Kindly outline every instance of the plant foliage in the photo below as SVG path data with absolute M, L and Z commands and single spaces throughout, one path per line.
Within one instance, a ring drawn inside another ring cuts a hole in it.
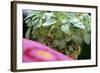
M 76 59 L 77 59 L 77 58 L 80 53 L 81 48 L 80 45 L 81 45 L 83 41 L 87 44 L 90 44 L 91 40 L 91 17 L 89 13 L 72 12 L 68 12 L 54 11 L 32 11 L 32 12 L 28 14 L 24 20 L 25 22 L 25 24 L 28 28 L 26 34 L 25 32 L 25 37 L 29 39 L 35 40 L 52 48 L 55 49 L 60 52 L 66 54 L 64 55 L 68 55 Z

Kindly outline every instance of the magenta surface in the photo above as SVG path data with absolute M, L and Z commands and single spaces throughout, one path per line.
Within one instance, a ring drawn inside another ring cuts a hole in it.
M 23 39 L 23 62 L 37 62 L 50 61 L 61 61 L 68 60 L 72 60 L 72 58 L 70 58 L 70 57 L 63 54 L 49 47 L 38 42 L 26 39 Z M 51 54 L 52 57 L 48 58 L 46 58 L 42 56 L 37 54 L 38 51 L 41 51 L 46 53 L 48 54 L 46 55 Z

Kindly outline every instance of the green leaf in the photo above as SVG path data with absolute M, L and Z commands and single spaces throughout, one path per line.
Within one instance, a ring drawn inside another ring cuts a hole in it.
M 30 13 L 29 13 L 25 19 L 23 20 L 26 20 L 32 17 L 38 13 L 38 11 L 34 11 Z
M 39 16 L 35 15 L 37 16 L 33 16 L 32 19 L 33 22 L 34 20 L 39 18 Z
M 68 19 L 67 21 L 67 17 L 66 14 L 65 16 L 66 12 L 58 12 L 54 13 L 56 14 L 57 21 L 58 20 L 62 23 L 64 24 L 67 23 Z
M 27 25 L 28 27 L 32 27 L 32 22 L 30 21 Z
M 54 46 L 58 46 L 59 45 L 59 41 L 58 40 L 54 40 L 53 43 Z
M 72 12 L 66 12 L 67 19 L 71 21 L 73 18 L 76 18 L 76 13 Z
M 25 23 L 27 24 L 32 21 L 29 19 L 28 19 L 24 21 L 26 22 Z
M 81 22 L 79 22 L 73 25 L 76 27 L 77 27 L 81 29 L 85 29 L 84 23 L 83 25 Z
M 70 45 L 68 48 L 70 52 L 73 52 L 74 50 L 74 48 Z
M 40 19 L 37 25 L 36 26 L 36 27 L 40 27 L 42 24 L 42 20 Z
M 80 19 L 75 18 L 74 17 L 71 21 L 71 23 L 75 24 L 81 21 L 78 20 Z
M 38 17 L 37 19 L 33 20 L 34 21 L 29 21 L 27 25 L 28 27 L 32 27 L 35 26 L 36 27 L 39 21 Z
M 81 21 L 86 25 L 86 26 L 90 24 L 91 20 L 91 17 L 87 14 L 82 14 L 82 16 L 80 16 Z
M 63 49 L 65 46 L 66 42 L 64 40 L 60 40 L 59 43 L 58 47 L 59 45 L 59 49 Z
M 91 38 L 91 34 L 89 33 L 85 33 L 84 39 L 85 43 L 90 44 Z
M 61 21 L 64 25 L 67 21 L 66 19 L 61 19 Z
M 52 12 L 45 12 L 42 18 L 45 19 L 45 18 L 50 19 L 50 18 L 55 16 L 54 15 Z
M 28 39 L 30 38 L 30 34 L 31 28 L 28 28 L 26 34 L 25 33 L 25 38 L 29 38 Z
M 36 27 L 39 22 L 39 18 L 36 19 L 32 21 L 32 26 L 35 26 Z
M 66 17 L 65 12 L 61 12 L 55 11 L 54 14 L 56 18 L 57 19 L 61 21 L 64 19 L 66 19 Z
M 33 16 L 35 15 L 28 15 L 24 20 L 25 20 L 29 19 Z
M 85 25 L 81 22 L 80 21 L 78 18 L 73 18 L 75 19 L 71 20 L 71 23 L 75 26 L 73 27 L 77 27 L 81 29 L 85 29 Z
M 66 33 L 70 32 L 69 31 L 69 25 L 67 23 L 66 25 L 62 25 L 61 28 L 62 31 Z
M 70 51 L 66 49 L 65 50 L 65 54 L 68 55 L 70 54 Z
M 54 35 L 54 37 L 58 39 L 62 38 L 62 33 L 64 33 L 60 30 L 56 30 L 58 31 L 54 32 L 55 37 Z
M 79 35 L 74 35 L 73 34 L 72 39 L 75 43 L 81 44 L 82 40 L 81 36 Z
M 72 39 L 71 35 L 66 35 L 65 41 L 67 42 L 71 40 Z
M 53 19 L 47 19 L 45 23 L 42 24 L 42 26 L 48 26 L 53 24 L 57 22 Z

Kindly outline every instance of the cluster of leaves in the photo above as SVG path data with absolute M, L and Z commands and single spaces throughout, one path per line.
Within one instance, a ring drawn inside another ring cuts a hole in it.
M 89 13 L 70 12 L 51 11 L 32 11 L 32 12 L 28 14 L 28 16 L 24 19 L 25 23 L 28 28 L 26 34 L 25 33 L 25 38 L 26 38 L 30 39 L 35 40 L 44 44 L 59 51 L 60 52 L 65 53 L 63 54 L 68 55 L 74 57 L 76 60 L 77 58 L 80 53 L 80 48 L 81 50 L 80 46 L 83 41 L 87 44 L 89 44 L 91 41 L 91 18 Z

